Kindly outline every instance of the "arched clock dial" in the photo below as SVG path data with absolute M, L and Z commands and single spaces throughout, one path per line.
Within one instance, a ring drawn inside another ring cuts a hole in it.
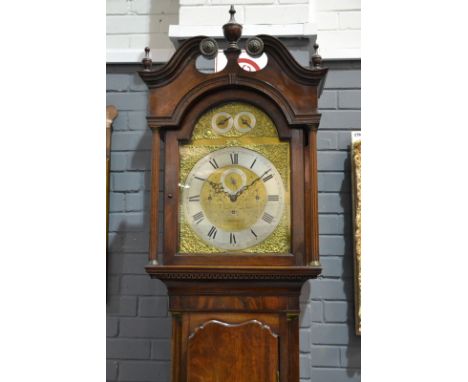
M 180 162 L 178 183 L 180 187 L 178 226 L 178 251 L 182 254 L 219 254 L 223 253 L 236 254 L 289 254 L 291 249 L 290 150 L 290 143 L 279 139 L 276 124 L 264 110 L 245 102 L 226 102 L 201 112 L 194 124 L 190 139 L 179 146 Z
M 217 248 L 230 251 L 241 250 L 258 244 L 271 235 L 281 220 L 283 214 L 285 202 L 285 189 L 282 178 L 274 165 L 266 158 L 256 151 L 240 147 L 229 147 L 214 151 L 200 159 L 194 166 L 186 178 L 182 200 L 185 220 L 195 233 L 206 243 Z

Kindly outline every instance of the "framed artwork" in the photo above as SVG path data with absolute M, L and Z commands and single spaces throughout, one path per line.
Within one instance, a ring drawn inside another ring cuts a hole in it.
M 352 132 L 351 146 L 352 168 L 352 187 L 353 221 L 354 256 L 354 279 L 355 301 L 355 329 L 357 335 L 361 335 L 361 132 Z

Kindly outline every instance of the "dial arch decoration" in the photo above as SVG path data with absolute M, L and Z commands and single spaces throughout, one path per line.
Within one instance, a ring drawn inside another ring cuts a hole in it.
M 199 117 L 194 125 L 193 130 L 189 138 L 191 142 L 193 142 L 204 139 L 213 140 L 217 140 L 220 142 L 225 142 L 227 138 L 256 138 L 260 137 L 269 138 L 279 138 L 277 127 L 270 116 L 259 107 L 250 103 L 238 101 L 226 101 L 214 107 L 209 108 Z

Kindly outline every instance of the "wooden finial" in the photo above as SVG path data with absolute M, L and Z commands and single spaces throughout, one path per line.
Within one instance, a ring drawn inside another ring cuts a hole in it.
M 229 23 L 235 23 L 236 21 L 234 16 L 236 12 L 235 7 L 234 9 L 234 5 L 231 5 L 230 8 L 229 12 L 230 14 L 230 18 Z
M 151 71 L 152 61 L 149 55 L 150 53 L 150 49 L 149 47 L 145 47 L 145 56 L 142 61 L 144 67 L 144 71 Z
M 241 52 L 238 45 L 238 41 L 240 40 L 242 33 L 242 28 L 243 28 L 241 24 L 237 23 L 234 16 L 236 12 L 234 5 L 231 5 L 229 12 L 230 14 L 230 19 L 228 23 L 223 26 L 224 35 L 229 44 L 228 46 L 228 50 L 233 50 Z
M 322 58 L 318 53 L 318 50 L 319 46 L 317 42 L 315 42 L 313 46 L 315 51 L 315 52 L 313 55 L 311 60 L 313 65 L 313 68 L 317 69 L 321 68 Z

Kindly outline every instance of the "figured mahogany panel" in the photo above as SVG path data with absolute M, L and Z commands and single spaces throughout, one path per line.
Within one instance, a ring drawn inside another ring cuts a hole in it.
M 209 320 L 199 327 L 190 335 L 188 343 L 188 382 L 276 382 L 277 378 L 279 354 L 278 341 L 278 336 L 272 332 L 269 327 L 256 320 L 252 320 L 238 324 L 231 324 L 215 320 Z
M 172 296 L 170 303 L 171 307 L 175 306 L 177 311 L 189 311 L 208 312 L 217 310 L 220 311 L 232 311 L 230 312 L 243 311 L 272 312 L 287 311 L 289 307 L 287 298 L 280 298 L 276 296 L 205 296 L 201 297 L 197 296 Z

